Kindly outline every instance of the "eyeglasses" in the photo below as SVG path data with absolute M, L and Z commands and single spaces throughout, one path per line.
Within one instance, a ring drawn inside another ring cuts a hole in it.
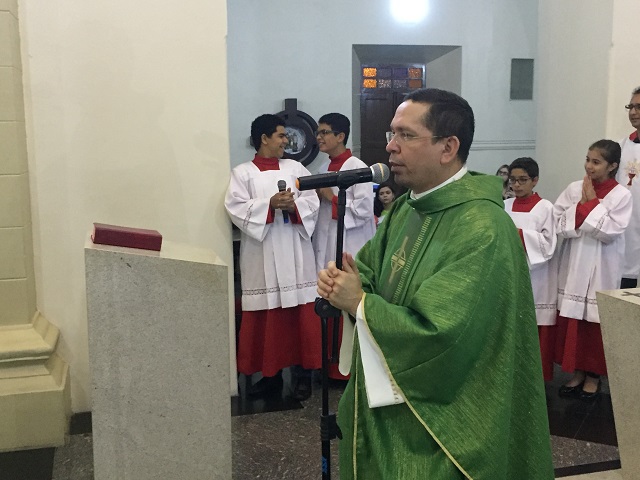
M 508 183 L 512 185 L 514 184 L 523 185 L 527 183 L 532 178 L 528 177 L 509 177 L 508 179 Z
M 334 130 L 329 130 L 323 129 L 325 130 L 318 130 L 314 132 L 314 133 L 316 137 L 319 136 L 323 137 L 327 135 L 332 133 L 336 135 L 341 132 L 339 132 Z
M 430 138 L 435 139 L 440 139 L 449 137 L 447 136 L 438 136 L 434 135 L 420 136 L 413 135 L 405 132 L 394 133 L 396 132 L 387 131 L 386 134 L 386 140 L 389 144 L 394 138 L 397 143 L 401 144 L 404 143 L 409 142 L 414 140 Z
M 625 104 L 625 109 L 629 111 L 634 110 L 638 112 L 640 112 L 640 104 L 627 104 L 626 106 Z

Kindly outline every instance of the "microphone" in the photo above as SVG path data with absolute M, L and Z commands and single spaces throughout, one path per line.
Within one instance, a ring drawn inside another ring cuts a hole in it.
M 378 163 L 366 168 L 324 173 L 323 174 L 311 175 L 297 178 L 296 185 L 299 191 L 336 186 L 343 189 L 347 188 L 355 184 L 368 182 L 381 183 L 388 179 L 390 172 L 388 166 L 382 163 Z
M 283 192 L 286 191 L 286 183 L 284 180 L 280 180 L 277 182 L 278 190 L 279 192 Z M 288 211 L 284 210 L 282 210 L 282 212 L 284 223 L 289 223 L 289 220 Z

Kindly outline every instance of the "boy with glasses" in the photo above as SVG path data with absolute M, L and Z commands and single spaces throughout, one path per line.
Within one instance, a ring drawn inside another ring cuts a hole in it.
M 354 185 L 346 190 L 345 224 L 343 250 L 356 254 L 365 243 L 373 237 L 376 229 L 373 209 L 374 203 L 373 183 L 368 182 Z M 316 138 L 320 151 L 328 155 L 330 161 L 322 167 L 318 173 L 322 173 L 364 168 L 368 166 L 363 161 L 352 155 L 351 150 L 346 147 L 350 132 L 350 120 L 340 113 L 329 113 L 319 118 Z M 317 192 L 320 199 L 320 206 L 317 224 L 313 239 L 316 262 L 318 272 L 325 268 L 329 261 L 335 261 L 337 230 L 337 187 L 318 188 Z M 343 380 L 349 378 L 340 374 L 337 365 L 330 363 L 329 376 L 334 379 Z
M 621 284 L 621 288 L 635 288 L 640 271 L 640 180 L 637 176 L 640 172 L 640 86 L 633 90 L 629 104 L 625 105 L 631 125 L 635 130 L 631 134 L 620 141 L 621 151 L 620 167 L 617 174 L 616 179 L 620 184 L 626 186 L 632 195 L 633 211 L 629 225 L 625 232 L 625 260 Z
M 513 161 L 509 168 L 508 180 L 516 197 L 505 200 L 505 209 L 512 219 L 517 229 L 524 248 L 529 268 L 535 305 L 543 371 L 545 382 L 553 379 L 553 357 L 555 341 L 555 330 L 557 303 L 557 263 L 553 260 L 557 240 L 553 215 L 553 204 L 532 191 L 538 182 L 539 168 L 536 161 L 527 156 Z

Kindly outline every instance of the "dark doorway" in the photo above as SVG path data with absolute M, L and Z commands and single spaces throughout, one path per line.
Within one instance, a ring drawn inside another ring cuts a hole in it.
M 389 155 L 385 150 L 387 142 L 385 136 L 396 109 L 404 97 L 405 93 L 393 92 L 376 92 L 374 93 L 363 93 L 361 97 L 360 109 L 361 125 L 361 159 L 368 165 L 372 165 L 378 163 L 383 163 L 388 164 Z

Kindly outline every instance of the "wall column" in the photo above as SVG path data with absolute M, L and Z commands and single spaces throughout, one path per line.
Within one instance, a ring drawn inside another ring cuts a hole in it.
M 0 318 L 0 426 L 0 451 L 4 451 L 60 445 L 64 443 L 68 427 L 70 404 L 68 365 L 55 353 L 60 331 L 37 312 L 36 303 L 29 181 L 28 174 L 18 11 L 16 0 L 0 0 Z

